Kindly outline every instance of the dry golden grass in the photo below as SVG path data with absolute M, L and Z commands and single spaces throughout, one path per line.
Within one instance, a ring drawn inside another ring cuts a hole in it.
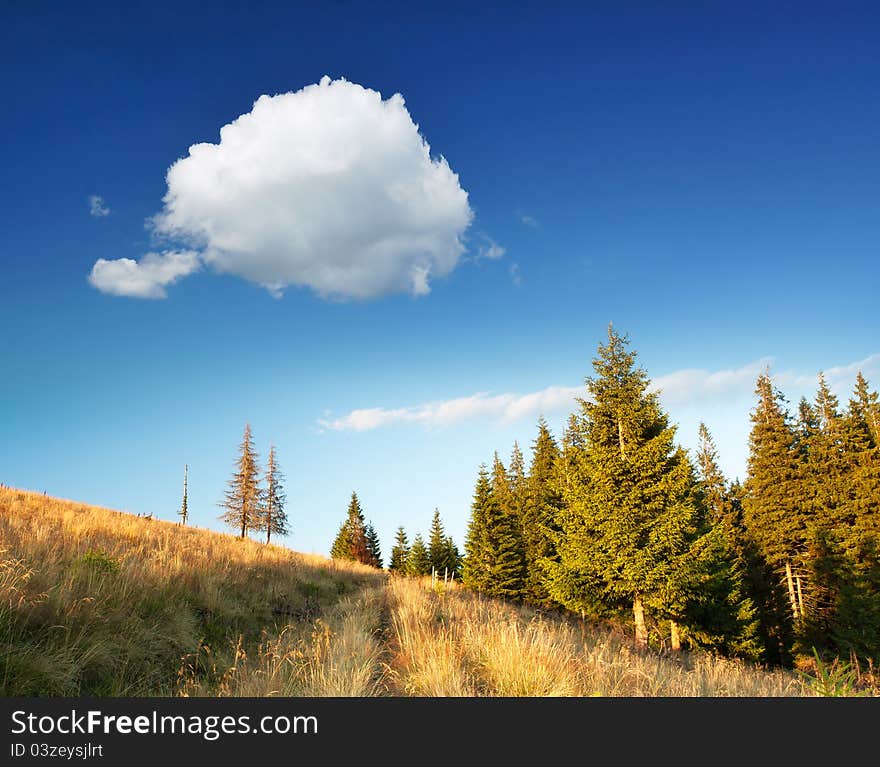
M 355 564 L 345 564 L 227 535 L 0 487 L 0 695 L 159 695 L 181 693 L 181 671 L 190 657 L 201 656 L 194 664 L 199 694 L 223 694 L 224 673 L 241 660 L 240 653 L 259 653 L 260 644 L 282 642 L 293 633 L 313 631 L 316 621 L 343 598 L 358 600 L 364 588 L 379 588 L 385 576 L 375 570 Z M 340 661 L 320 666 L 335 691 L 344 689 Z M 345 642 L 350 642 L 351 628 L 332 612 L 322 619 Z M 204 656 L 225 672 L 212 677 Z M 350 690 L 367 689 L 362 682 L 351 682 Z M 314 678 L 309 689 L 318 689 Z
M 431 586 L 430 579 L 409 579 L 235 537 L 0 487 L 0 695 L 367 696 L 492 696 L 515 697 L 612 696 L 723 696 L 748 697 L 852 694 L 873 671 L 856 681 L 845 664 L 818 670 L 810 676 L 697 653 L 674 656 L 634 652 L 630 636 L 557 614 L 546 614 L 479 596 L 456 584 Z
M 683 654 L 677 658 L 635 652 L 628 637 L 557 616 L 545 617 L 530 609 L 480 597 L 463 588 L 430 588 L 429 583 L 392 577 L 388 586 L 394 653 L 388 681 L 397 695 L 539 697 L 594 696 L 657 697 L 727 696 L 742 697 L 801 696 L 814 694 L 801 676 L 781 670 L 769 671 L 748 663 L 701 654 Z

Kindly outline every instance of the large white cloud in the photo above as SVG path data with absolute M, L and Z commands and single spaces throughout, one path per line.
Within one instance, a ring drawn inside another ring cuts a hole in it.
M 100 259 L 95 263 L 89 276 L 90 283 L 103 292 L 121 296 L 155 299 L 166 297 L 165 287 L 183 277 L 199 269 L 200 265 L 198 254 L 192 251 L 167 251 L 163 253 L 148 253 L 139 261 L 126 258 L 111 260 Z
M 168 170 L 164 208 L 151 220 L 156 233 L 198 250 L 202 260 L 219 272 L 234 274 L 261 285 L 277 296 L 288 286 L 305 286 L 325 298 L 368 299 L 395 292 L 428 293 L 432 279 L 450 274 L 465 249 L 462 238 L 473 217 L 466 193 L 444 158 L 434 158 L 398 93 L 383 101 L 381 94 L 345 80 L 325 78 L 296 92 L 258 98 L 251 111 L 220 129 L 220 142 L 196 144 Z M 105 280 L 92 283 L 111 292 L 120 292 L 110 278 L 143 272 L 125 260 L 99 263 Z M 157 292 L 145 289 L 140 295 L 151 297 Z

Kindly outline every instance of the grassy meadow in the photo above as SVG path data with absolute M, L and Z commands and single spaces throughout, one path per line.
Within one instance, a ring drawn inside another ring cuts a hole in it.
M 228 535 L 0 487 L 0 695 L 11 696 L 595 696 L 793 696 L 878 693 L 872 671 L 844 666 L 815 669 L 812 676 L 696 653 L 637 653 L 625 630 L 587 625 L 574 618 L 486 599 L 459 586 L 396 576 L 363 565 L 342 563 Z

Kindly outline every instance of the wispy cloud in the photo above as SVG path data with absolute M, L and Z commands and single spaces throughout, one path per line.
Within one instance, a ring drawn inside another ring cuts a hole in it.
M 833 390 L 843 386 L 849 386 L 857 373 L 861 371 L 866 375 L 870 372 L 880 370 L 880 352 L 855 362 L 844 365 L 827 368 L 823 372 L 826 382 Z M 816 386 L 820 370 L 815 373 L 808 375 L 795 375 L 789 374 L 777 377 L 784 384 L 789 382 L 796 386 Z
M 532 216 L 521 213 L 517 213 L 518 217 L 521 222 L 527 226 L 534 228 L 538 228 L 539 224 L 538 220 Z
M 473 419 L 486 418 L 505 424 L 522 419 L 565 412 L 575 407 L 577 398 L 586 396 L 586 387 L 554 385 L 531 393 L 508 393 L 494 394 L 486 392 L 409 406 L 390 408 L 374 407 L 354 410 L 335 418 L 328 416 L 318 421 L 319 429 L 335 431 L 367 431 L 394 425 L 421 425 L 425 427 L 443 427 Z M 712 371 L 701 369 L 684 369 L 653 378 L 648 389 L 657 393 L 664 407 L 679 410 L 694 405 L 721 404 L 751 396 L 758 376 L 771 368 L 773 358 L 765 357 L 739 367 Z M 857 371 L 880 367 L 880 354 L 874 354 L 858 362 L 825 370 L 827 380 L 849 387 Z M 813 385 L 816 378 L 790 372 L 785 372 L 772 376 L 778 384 Z
M 515 287 L 520 287 L 522 284 L 522 276 L 519 264 L 515 262 L 510 265 L 508 272 L 511 280 Z
M 759 375 L 769 369 L 773 361 L 769 356 L 737 368 L 714 371 L 699 369 L 684 369 L 660 376 L 652 380 L 649 390 L 657 392 L 665 406 L 690 404 L 736 393 L 749 393 L 754 386 L 756 380 Z
M 481 259 L 497 260 L 501 259 L 506 253 L 506 248 L 497 243 L 494 239 L 481 232 L 479 236 L 482 241 L 477 247 L 475 257 L 477 261 Z
M 383 408 L 370 408 L 354 410 L 343 416 L 333 419 L 322 419 L 318 421 L 319 427 L 326 430 L 343 431 L 366 431 L 397 424 L 418 424 L 428 427 L 440 427 L 480 417 L 491 417 L 503 423 L 514 421 L 527 415 L 554 411 L 572 404 L 575 398 L 584 392 L 582 387 L 562 387 L 555 386 L 527 394 L 506 393 L 494 395 L 483 392 L 447 400 L 430 402 L 412 406 L 389 409 Z
M 97 218 L 106 217 L 112 212 L 106 205 L 102 197 L 98 195 L 89 195 L 89 205 L 90 215 Z

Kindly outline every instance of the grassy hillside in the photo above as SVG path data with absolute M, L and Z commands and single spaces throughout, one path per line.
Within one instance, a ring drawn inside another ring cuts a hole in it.
M 877 692 L 872 671 L 835 667 L 814 678 L 701 654 L 665 655 L 634 652 L 629 634 L 483 598 L 457 586 L 431 588 L 430 580 L 405 579 L 355 564 L 348 565 L 234 537 L 0 487 L 0 691 L 1 695 L 492 696 L 791 696 Z
M 317 683 L 325 694 L 364 694 L 371 691 L 369 674 L 356 686 L 333 667 L 337 660 L 326 653 L 326 636 L 348 630 L 353 614 L 368 633 L 376 627 L 383 574 L 360 565 L 343 566 L 315 557 L 226 535 L 14 490 L 0 488 L 0 692 L 4 695 L 113 695 L 318 694 Z M 262 648 L 280 641 L 288 652 L 284 673 L 257 689 L 245 680 Z M 368 645 L 345 649 L 367 654 L 362 661 L 371 668 Z

